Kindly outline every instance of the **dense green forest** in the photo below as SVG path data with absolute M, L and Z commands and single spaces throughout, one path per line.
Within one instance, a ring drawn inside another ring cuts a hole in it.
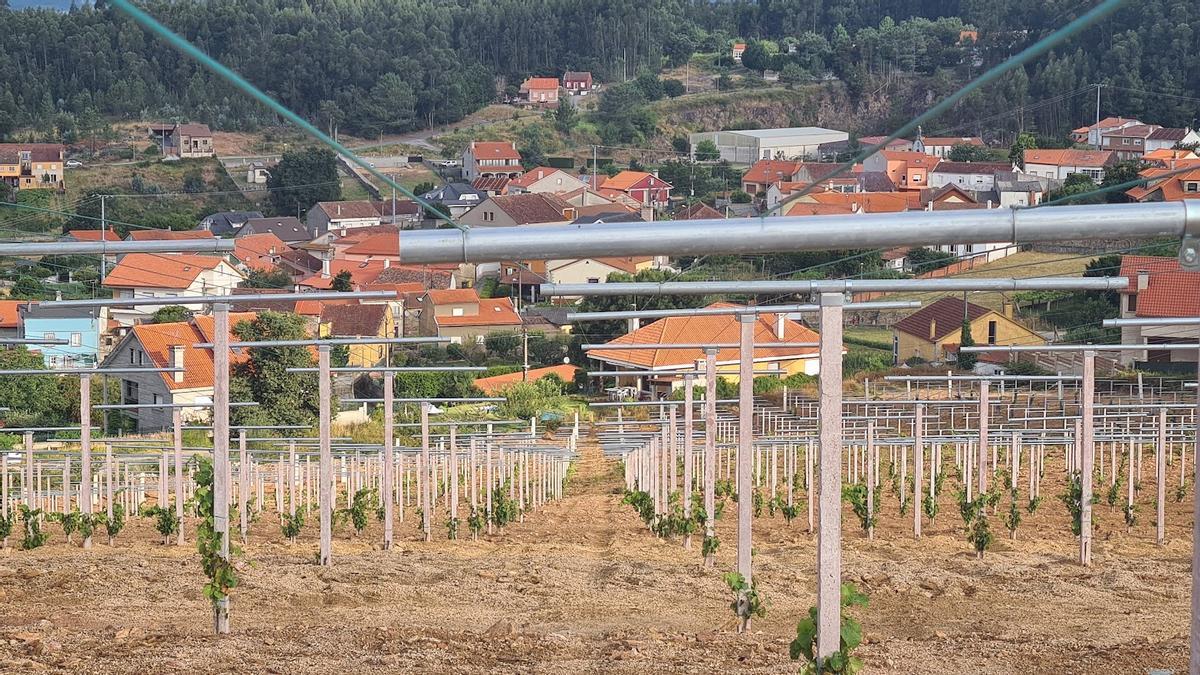
M 568 69 L 590 69 L 603 80 L 617 81 L 684 61 L 695 52 L 724 52 L 732 38 L 751 39 L 750 65 L 785 69 L 792 80 L 843 81 L 854 104 L 901 79 L 921 78 L 929 98 L 949 92 L 968 78 L 1064 24 L 1095 3 L 1074 0 L 1021 3 L 1009 0 L 778 0 L 712 2 L 676 0 L 590 2 L 583 0 L 217 0 L 156 0 L 142 5 L 166 24 L 315 122 L 363 134 L 404 130 L 457 120 L 496 97 L 498 77 L 511 85 L 529 74 L 554 75 Z M 249 128 L 277 121 L 259 106 L 224 85 L 102 1 L 65 11 L 5 9 L 8 0 L 0 2 L 0 134 L 26 125 L 49 133 L 99 115 L 149 119 L 192 118 L 223 128 Z M 1194 124 L 1198 107 L 1190 92 L 1200 91 L 1200 33 L 1189 25 L 1196 6 L 1187 0 L 1144 0 L 1134 3 L 962 105 L 943 122 L 947 129 L 1004 113 L 997 125 L 1016 125 L 1056 134 L 1094 115 L 1094 100 L 1080 89 L 1093 82 L 1107 83 L 1103 113 L 1136 115 L 1164 125 Z M 965 25 L 979 29 L 979 44 L 959 44 L 959 29 Z M 1025 106 L 1029 114 L 1013 116 L 1010 111 Z

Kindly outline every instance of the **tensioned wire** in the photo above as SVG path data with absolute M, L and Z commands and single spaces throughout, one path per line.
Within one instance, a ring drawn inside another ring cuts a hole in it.
M 877 144 L 864 149 L 848 161 L 838 165 L 837 169 L 826 177 L 822 182 L 844 174 L 855 165 L 883 149 L 891 142 L 907 134 L 929 121 L 938 117 L 971 93 L 993 82 L 1009 71 L 1030 61 L 1094 23 L 1107 16 L 1124 4 L 1125 0 L 1105 0 L 1100 4 L 1024 50 L 990 69 L 895 131 Z M 812 192 L 817 187 L 817 183 L 812 183 L 797 194 L 789 203 Z M 764 218 L 781 207 L 782 203 L 761 214 L 759 218 Z M 119 6 L 126 4 L 126 0 L 112 0 Z
M 172 46 L 289 121 L 311 136 L 351 161 L 401 194 L 405 195 L 457 228 L 464 231 L 468 228 L 388 177 L 352 151 L 320 130 L 308 121 L 278 102 L 233 71 L 202 51 L 178 34 L 172 31 L 147 13 L 126 0 L 111 0 L 111 3 L 145 28 L 156 34 Z M 1116 2 L 1121 0 L 1108 0 L 1108 2 Z

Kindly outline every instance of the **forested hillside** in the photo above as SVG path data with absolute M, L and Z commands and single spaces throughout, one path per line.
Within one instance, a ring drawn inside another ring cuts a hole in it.
M 842 79 L 855 105 L 900 77 L 923 77 L 931 95 L 941 94 L 1073 18 L 1094 3 L 1059 0 L 1023 4 L 1010 0 L 770 0 L 714 3 L 662 0 L 594 2 L 586 0 L 301 0 L 180 0 L 142 3 L 153 15 L 312 120 L 363 134 L 400 131 L 458 119 L 496 97 L 496 77 L 515 83 L 530 74 L 556 75 L 567 69 L 591 70 L 608 82 L 684 61 L 696 51 L 723 53 L 732 38 L 770 40 L 770 48 L 751 54 L 750 64 L 787 69 L 793 78 Z M 63 122 L 102 115 L 148 118 L 189 117 L 222 128 L 249 128 L 276 120 L 102 2 L 64 12 L 0 9 L 0 134 L 14 127 L 54 128 L 56 116 Z M 1187 0 L 1132 1 L 1117 14 L 964 104 L 943 123 L 958 123 L 1007 112 L 1021 105 L 1036 106 L 1021 123 L 1055 134 L 1093 115 L 1094 100 L 1076 91 L 1094 81 L 1108 83 L 1103 113 L 1137 115 L 1164 125 L 1194 124 L 1197 102 L 1182 98 L 1200 90 L 1200 34 L 1189 25 L 1196 6 Z M 979 29 L 979 45 L 959 44 L 959 29 L 965 25 Z

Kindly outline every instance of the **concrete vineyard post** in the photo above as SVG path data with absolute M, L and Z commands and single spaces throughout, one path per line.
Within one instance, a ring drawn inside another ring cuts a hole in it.
M 332 524 L 334 478 L 333 473 L 333 461 L 331 451 L 331 412 L 330 347 L 326 345 L 318 345 L 318 393 L 319 399 L 318 442 L 319 450 L 318 483 L 319 519 L 320 523 L 318 564 L 329 567 L 332 563 Z
M 913 527 L 914 537 L 918 539 L 921 538 L 922 517 L 923 504 L 922 497 L 922 483 L 924 470 L 923 466 L 924 458 L 923 427 L 924 404 L 917 404 L 914 412 L 913 431 L 914 482 L 912 507 L 914 515 Z M 931 475 L 931 486 L 933 480 Z
M 989 383 L 982 379 L 979 383 L 979 431 L 977 468 L 978 493 L 981 497 L 988 491 L 988 470 L 987 472 L 989 437 L 989 415 L 990 411 L 989 396 Z
M 422 529 L 424 542 L 431 541 L 432 537 L 431 530 L 433 482 L 430 458 L 429 417 L 431 404 L 424 401 L 420 404 L 421 441 L 420 494 L 420 502 L 422 510 Z
M 82 373 L 79 378 L 80 396 L 80 478 L 79 507 L 81 512 L 85 517 L 90 515 L 93 511 L 92 490 L 91 397 L 91 373 Z M 83 539 L 82 547 L 89 550 L 92 546 L 92 538 L 90 534 Z
M 239 517 L 240 537 L 243 545 L 247 544 L 249 519 L 248 510 L 250 470 L 249 471 L 246 442 L 246 431 L 242 428 L 238 433 L 239 461 L 238 495 L 239 501 Z
M 817 661 L 821 661 L 840 650 L 841 508 L 842 417 L 842 328 L 844 295 L 823 292 L 820 296 L 819 337 L 819 406 L 818 421 L 820 444 L 819 526 L 817 548 Z
M 174 498 L 175 514 L 179 522 L 176 540 L 177 545 L 184 545 L 184 526 L 183 522 L 185 501 L 183 493 L 183 486 L 182 419 L 182 413 L 181 408 L 172 408 L 172 432 L 174 475 Z
M 867 506 L 868 520 L 874 517 L 874 511 L 875 477 L 874 447 L 873 443 L 874 427 L 874 421 L 868 419 L 865 442 L 865 450 L 867 458 L 866 478 L 867 492 Z M 868 538 L 873 540 L 874 536 L 874 525 L 868 526 Z
M 1166 436 L 1167 413 L 1166 409 L 1160 409 L 1157 424 L 1156 461 L 1156 480 L 1157 484 L 1156 499 L 1156 544 L 1162 547 L 1165 543 L 1165 502 L 1166 480 L 1166 462 L 1164 461 L 1167 447 Z
M 683 480 L 682 499 L 684 518 L 689 520 L 692 516 L 693 470 L 693 397 L 694 376 L 689 374 L 684 377 L 685 398 L 683 427 L 684 443 Z M 691 550 L 691 532 L 685 534 L 684 543 L 685 549 Z
M 1083 566 L 1091 566 L 1092 528 L 1093 458 L 1095 373 L 1095 351 L 1085 351 L 1083 359 L 1083 380 L 1081 386 L 1081 433 L 1078 444 L 1081 469 L 1081 516 L 1080 561 Z
M 229 561 L 229 524 L 228 520 L 229 500 L 229 364 L 229 304 L 215 303 L 213 307 L 213 360 L 214 376 L 213 415 L 213 466 L 214 532 L 221 538 L 220 557 Z M 230 631 L 229 599 L 227 595 L 215 603 L 214 610 L 214 626 L 216 634 L 226 634 Z
M 715 537 L 715 487 L 717 454 L 716 449 L 716 430 L 717 426 L 716 405 L 716 357 L 718 350 L 710 348 L 704 350 L 705 356 L 705 440 L 704 479 L 705 536 L 707 540 Z M 705 567 L 715 566 L 715 555 L 710 552 L 705 558 Z
M 384 452 L 380 493 L 384 514 L 383 550 L 391 550 L 393 543 L 394 500 L 393 495 L 394 472 L 395 468 L 394 446 L 395 442 L 394 431 L 394 372 L 386 370 L 383 374 L 383 391 L 384 406 L 383 413 L 384 439 Z
M 737 572 L 741 574 L 748 587 L 752 584 L 752 561 L 751 557 L 752 535 L 753 477 L 752 473 L 753 433 L 753 393 L 754 329 L 759 317 L 753 314 L 740 315 L 739 384 L 739 413 L 737 459 L 738 467 L 736 491 L 738 495 L 737 510 Z M 740 632 L 750 629 L 750 619 L 743 620 Z

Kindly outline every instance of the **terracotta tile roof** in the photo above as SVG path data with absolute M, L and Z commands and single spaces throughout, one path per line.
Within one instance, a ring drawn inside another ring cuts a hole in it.
M 481 176 L 472 182 L 472 187 L 481 191 L 502 193 L 511 180 L 506 176 Z
M 653 175 L 646 172 L 623 170 L 613 176 L 609 177 L 601 183 L 600 188 L 603 190 L 614 190 L 620 192 L 627 190 L 642 181 Z
M 369 284 L 418 284 L 424 289 L 445 289 L 450 287 L 452 281 L 453 273 L 446 269 L 440 269 L 434 266 L 422 266 L 392 265 L 378 274 Z
M 524 374 L 521 370 L 516 372 L 487 377 L 479 378 L 474 381 L 474 386 L 486 395 L 491 396 L 515 384 L 525 381 Z M 563 364 L 547 367 L 531 369 L 528 372 L 528 382 L 534 382 L 551 374 L 557 375 L 566 383 L 571 383 L 574 379 L 575 375 L 579 368 L 568 364 Z
M 740 327 L 738 318 L 733 315 L 695 315 L 660 319 L 616 339 L 607 344 L 663 344 L 704 342 L 735 343 L 739 341 Z M 633 350 L 601 349 L 588 352 L 589 357 L 622 366 L 643 369 L 667 369 L 694 366 L 697 360 L 704 358 L 703 349 L 667 349 Z M 764 314 L 759 316 L 754 328 L 755 343 L 776 342 L 817 342 L 817 333 L 797 322 L 785 318 L 783 340 L 775 335 L 776 314 Z M 789 360 L 816 356 L 817 348 L 756 348 L 753 355 L 756 362 L 771 359 Z M 726 348 L 717 353 L 718 364 L 738 363 L 739 355 L 737 348 Z M 720 302 L 708 307 L 732 307 L 737 305 Z
M 428 298 L 434 305 L 445 304 L 451 304 L 474 303 L 480 301 L 480 299 L 476 289 L 470 288 L 462 289 L 446 289 L 430 290 L 427 294 Z
M 531 77 L 524 81 L 520 88 L 521 91 L 538 90 L 557 90 L 559 86 L 559 82 L 557 78 L 549 77 Z
M 1148 272 L 1152 280 L 1156 274 L 1182 271 L 1177 257 L 1160 256 L 1123 255 L 1121 259 L 1121 265 L 1117 275 L 1129 279 L 1129 285 L 1119 293 L 1128 294 L 1136 292 L 1139 272 Z
M 409 199 L 402 199 L 398 198 L 393 201 L 390 198 L 384 201 L 372 201 L 371 203 L 381 217 L 390 218 L 394 212 L 397 217 L 404 215 L 416 215 L 421 213 L 422 207 L 416 201 Z
M 1194 151 L 1165 148 L 1161 148 L 1145 153 L 1142 160 L 1149 161 L 1189 161 L 1196 160 L 1197 156 Z
M 61 144 L 31 143 L 0 143 L 0 163 L 11 164 L 17 163 L 19 159 L 19 153 L 23 151 L 29 151 L 31 162 L 62 162 L 65 155 L 65 146 Z
M 964 317 L 964 302 L 959 298 L 947 296 L 925 306 L 892 325 L 894 329 L 916 337 L 922 340 L 931 342 L 939 340 L 953 333 L 961 331 Z M 967 302 L 966 315 L 973 321 L 991 311 L 985 307 Z
M 1161 128 L 1154 125 L 1138 124 L 1116 129 L 1102 135 L 1106 137 L 1122 137 L 1147 138 L 1151 136 L 1154 132 Z
M 390 310 L 387 304 L 346 304 L 326 305 L 322 310 L 320 316 L 320 324 L 330 324 L 330 335 L 339 336 L 376 336 L 381 335 L 384 329 L 387 315 Z
M 131 253 L 125 255 L 104 279 L 103 286 L 113 288 L 155 288 L 188 289 L 202 272 L 215 269 L 220 265 L 223 259 L 219 257 L 187 254 L 165 254 Z
M 14 329 L 20 327 L 19 307 L 26 305 L 38 303 L 24 300 L 0 300 L 0 328 Z
M 566 71 L 563 76 L 563 80 L 567 82 L 586 82 L 591 83 L 592 79 L 592 73 L 589 71 Z
M 529 194 L 509 195 L 493 197 L 476 208 L 483 208 L 489 203 L 505 213 L 518 225 L 543 223 L 564 222 L 572 219 L 565 216 L 567 211 L 576 208 L 554 193 L 531 193 Z
M 211 136 L 212 132 L 206 124 L 200 123 L 184 123 L 175 125 L 175 131 L 190 136 Z
M 394 239 L 401 230 L 401 226 L 394 224 L 382 224 L 369 226 L 352 228 L 347 229 L 344 235 L 335 235 L 333 241 L 336 246 L 344 248 L 367 240 L 380 235 L 391 235 Z
M 280 253 L 279 258 L 284 267 L 293 270 L 297 273 L 311 273 L 320 271 L 322 266 L 321 260 L 303 250 L 292 249 Z
M 863 136 L 858 139 L 860 147 L 867 148 L 880 145 L 888 136 Z M 911 141 L 901 138 L 897 138 L 889 142 L 886 149 L 898 148 L 903 147 L 907 147 L 911 145 Z
M 66 232 L 66 236 L 75 241 L 101 241 L 101 230 L 96 229 L 90 230 L 70 230 Z M 104 233 L 104 241 L 120 241 L 120 236 L 111 228 Z
M 1161 127 L 1154 130 L 1148 137 L 1150 140 L 1181 141 L 1186 137 L 1190 130 L 1186 128 L 1173 128 Z
M 1200 273 L 1179 271 L 1165 271 L 1151 274 L 1147 288 L 1137 293 L 1136 317 L 1191 317 L 1200 316 Z M 1131 280 L 1131 284 L 1136 284 L 1136 274 Z
M 537 167 L 528 171 L 516 178 L 510 180 L 508 184 L 526 188 L 538 181 L 545 179 L 557 173 L 562 173 L 570 178 L 570 174 L 561 169 L 552 167 Z
M 181 390 L 212 387 L 214 374 L 212 350 L 192 347 L 194 343 L 210 342 L 213 335 L 213 318 L 208 315 L 197 315 L 189 321 L 159 324 L 139 324 L 132 327 L 131 335 L 139 341 L 154 367 L 170 367 L 171 347 L 175 345 L 183 346 L 184 377 L 182 382 L 175 382 L 175 373 L 159 373 L 170 390 Z M 256 314 L 252 312 L 229 313 L 231 340 L 236 339 L 231 330 L 240 322 L 254 319 Z M 240 350 L 232 350 L 230 358 L 231 365 L 244 361 L 248 356 Z
M 596 261 L 610 266 L 627 273 L 632 274 L 636 273 L 640 266 L 654 259 L 648 256 L 634 256 L 632 257 L 613 257 L 595 258 Z
M 1068 149 L 1026 149 L 1023 156 L 1025 164 L 1037 164 L 1057 166 L 1090 166 L 1099 167 L 1114 163 L 1115 155 L 1109 151 L 1103 151 Z
M 926 147 L 931 146 L 943 146 L 966 145 L 981 147 L 985 145 L 983 141 L 980 137 L 926 137 L 922 139 Z
M 361 239 L 344 250 L 346 255 L 374 255 L 395 257 L 399 255 L 399 236 L 397 232 L 377 234 Z M 338 243 L 345 243 L 347 239 L 341 239 Z
M 724 214 L 709 206 L 700 201 L 695 203 L 681 208 L 674 216 L 675 220 L 717 219 L 725 218 Z
M 637 210 L 620 203 L 609 203 L 605 204 L 575 207 L 576 220 L 587 218 L 592 218 L 602 216 L 622 216 L 626 215 L 637 214 Z
M 251 302 L 242 301 L 238 303 L 237 307 L 257 312 L 262 311 L 289 312 L 307 316 L 318 316 L 321 310 L 322 302 L 313 300 L 278 300 L 262 299 Z M 240 287 L 233 289 L 233 295 L 260 294 L 276 294 L 291 293 L 292 289 L 261 289 Z
M 912 151 L 882 150 L 881 153 L 888 161 L 903 161 L 911 164 L 915 166 L 925 166 L 931 163 L 935 164 L 938 162 L 938 158 L 919 152 Z
M 519 162 L 521 158 L 513 143 L 507 142 L 475 141 L 470 145 L 476 160 L 485 159 L 504 159 L 511 160 L 514 164 Z
M 277 268 L 274 259 L 284 252 L 291 250 L 286 243 L 273 233 L 249 235 L 235 239 L 234 256 L 249 268 L 264 270 L 272 270 Z
M 318 272 L 300 281 L 298 285 L 310 288 L 327 290 L 331 288 L 334 278 L 343 271 L 350 271 L 352 284 L 359 285 L 376 281 L 381 272 L 384 271 L 384 261 L 357 262 L 340 259 L 330 261 L 329 277 L 324 277 Z
M 757 160 L 742 177 L 742 183 L 768 184 L 785 181 L 791 181 L 801 167 L 801 163 L 797 161 L 771 160 Z
M 1200 183 L 1200 162 L 1194 170 L 1180 171 L 1187 168 L 1187 163 L 1179 162 L 1174 169 L 1158 168 L 1149 168 L 1140 172 L 1139 176 L 1149 180 L 1144 186 L 1139 186 L 1126 191 L 1127 195 L 1136 200 L 1142 201 L 1157 193 L 1160 201 L 1177 201 L 1183 199 L 1200 199 L 1200 192 L 1189 192 L 1185 189 L 1188 184 L 1195 183 Z
M 214 238 L 213 232 L 206 230 L 175 230 L 154 229 L 150 230 L 138 230 L 130 231 L 127 237 L 128 240 L 139 241 L 178 240 L 209 239 Z
M 379 213 L 369 201 L 338 201 L 336 202 L 318 202 L 316 206 L 325 213 L 330 220 L 367 219 L 379 219 Z
M 807 196 L 814 202 L 821 204 L 845 206 L 855 212 L 859 211 L 869 213 L 895 213 L 921 208 L 920 193 L 915 191 L 903 192 L 861 192 L 845 193 L 829 191 L 825 192 L 814 192 Z
M 825 204 L 802 202 L 796 202 L 788 207 L 786 215 L 791 216 L 818 215 L 846 215 L 855 213 L 855 210 L 848 204 Z
M 397 301 L 410 293 L 422 293 L 427 289 L 422 283 L 382 283 L 374 282 L 361 285 L 363 291 L 394 291 L 397 295 Z
M 510 298 L 479 299 L 479 314 L 459 316 L 435 316 L 434 319 L 437 325 L 447 327 L 470 326 L 518 326 L 522 324 L 522 320 L 516 312 Z

